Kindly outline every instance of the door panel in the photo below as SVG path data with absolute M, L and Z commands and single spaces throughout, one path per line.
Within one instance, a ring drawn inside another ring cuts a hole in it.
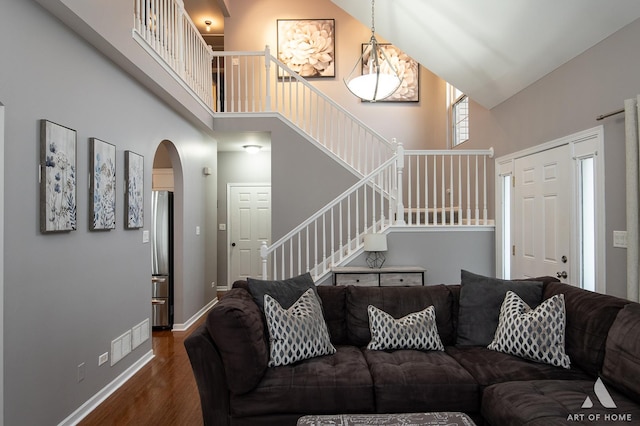
M 515 160 L 514 168 L 515 182 L 514 195 L 515 201 L 514 222 L 514 237 L 515 253 L 513 260 L 512 277 L 517 278 L 541 276 L 545 275 L 556 276 L 558 272 L 570 272 L 572 259 L 571 246 L 572 231 L 571 222 L 571 184 L 569 146 L 565 145 Z M 563 282 L 570 282 L 572 277 L 568 276 Z
M 261 277 L 262 265 L 260 254 L 260 247 L 263 240 L 270 244 L 271 234 L 271 186 L 258 186 L 230 185 L 229 190 L 229 225 L 228 229 L 230 241 L 229 250 L 229 283 L 249 277 L 257 278 Z

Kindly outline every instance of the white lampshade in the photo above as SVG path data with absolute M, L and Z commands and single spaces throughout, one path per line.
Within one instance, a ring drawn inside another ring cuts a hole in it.
M 373 233 L 369 233 L 364 235 L 364 250 L 370 252 L 382 252 L 387 251 L 387 235 L 385 234 Z
M 361 75 L 350 80 L 347 84 L 348 89 L 356 96 L 364 100 L 372 101 L 385 99 L 393 94 L 398 88 L 401 82 L 397 75 L 387 74 L 382 73 L 378 74 L 374 73 Z

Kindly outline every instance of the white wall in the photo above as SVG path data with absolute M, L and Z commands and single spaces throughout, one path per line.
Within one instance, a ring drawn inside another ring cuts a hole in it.
M 10 392 L 4 394 L 4 423 L 9 424 L 57 424 L 152 349 L 148 340 L 113 367 L 97 365 L 98 355 L 109 351 L 110 341 L 150 316 L 150 247 L 142 242 L 142 230 L 124 230 L 123 198 L 124 150 L 131 150 L 145 156 L 145 229 L 149 226 L 152 161 L 157 144 L 166 139 L 175 143 L 182 164 L 184 192 L 181 202 L 187 206 L 179 220 L 184 233 L 183 239 L 182 298 L 176 320 L 183 321 L 205 305 L 205 235 L 195 236 L 196 225 L 204 225 L 206 209 L 203 202 L 206 187 L 202 167 L 215 167 L 215 141 L 168 107 L 32 0 L 8 0 L 3 2 L 0 18 L 0 53 L 5 59 L 0 67 L 0 99 L 5 106 L 4 171 L 7 177 L 4 187 L 4 385 Z M 77 130 L 78 230 L 69 233 L 44 235 L 39 232 L 38 160 L 39 156 L 39 121 L 45 118 Z M 91 233 L 88 229 L 88 140 L 92 136 L 117 145 L 117 225 L 114 231 Z M 77 382 L 77 365 L 84 362 L 86 366 L 85 380 Z

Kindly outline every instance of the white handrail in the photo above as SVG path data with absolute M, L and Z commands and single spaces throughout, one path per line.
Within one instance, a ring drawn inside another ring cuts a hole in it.
M 261 253 L 263 270 L 263 277 L 271 276 L 275 279 L 296 275 L 310 271 L 316 280 L 329 272 L 332 266 L 339 264 L 357 252 L 362 247 L 364 235 L 368 232 L 383 232 L 394 222 L 396 205 L 393 192 L 396 187 L 396 157 L 392 157 L 367 176 L 345 191 L 324 207 L 270 246 L 262 245 Z M 267 273 L 270 266 L 271 274 Z
M 213 52 L 213 68 L 218 71 L 214 79 L 216 105 L 214 110 L 221 114 L 277 112 L 316 143 L 361 176 L 365 176 L 394 155 L 395 146 L 360 120 L 327 96 L 276 58 L 271 55 L 268 45 L 263 52 Z

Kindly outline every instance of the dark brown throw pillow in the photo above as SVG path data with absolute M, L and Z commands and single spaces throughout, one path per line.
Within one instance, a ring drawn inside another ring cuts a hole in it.
M 505 280 L 483 276 L 462 270 L 456 346 L 487 346 L 492 342 L 497 328 L 501 306 L 507 291 L 513 291 L 533 309 L 541 303 L 543 286 L 542 282 L 532 281 L 519 281 Z
M 316 286 L 309 272 L 292 278 L 281 280 L 263 280 L 251 278 L 247 278 L 248 287 L 250 293 L 262 312 L 264 313 L 264 296 L 267 294 L 276 300 L 285 311 L 294 304 L 307 289 L 312 288 L 319 302 L 322 306 L 321 300 L 317 293 Z

